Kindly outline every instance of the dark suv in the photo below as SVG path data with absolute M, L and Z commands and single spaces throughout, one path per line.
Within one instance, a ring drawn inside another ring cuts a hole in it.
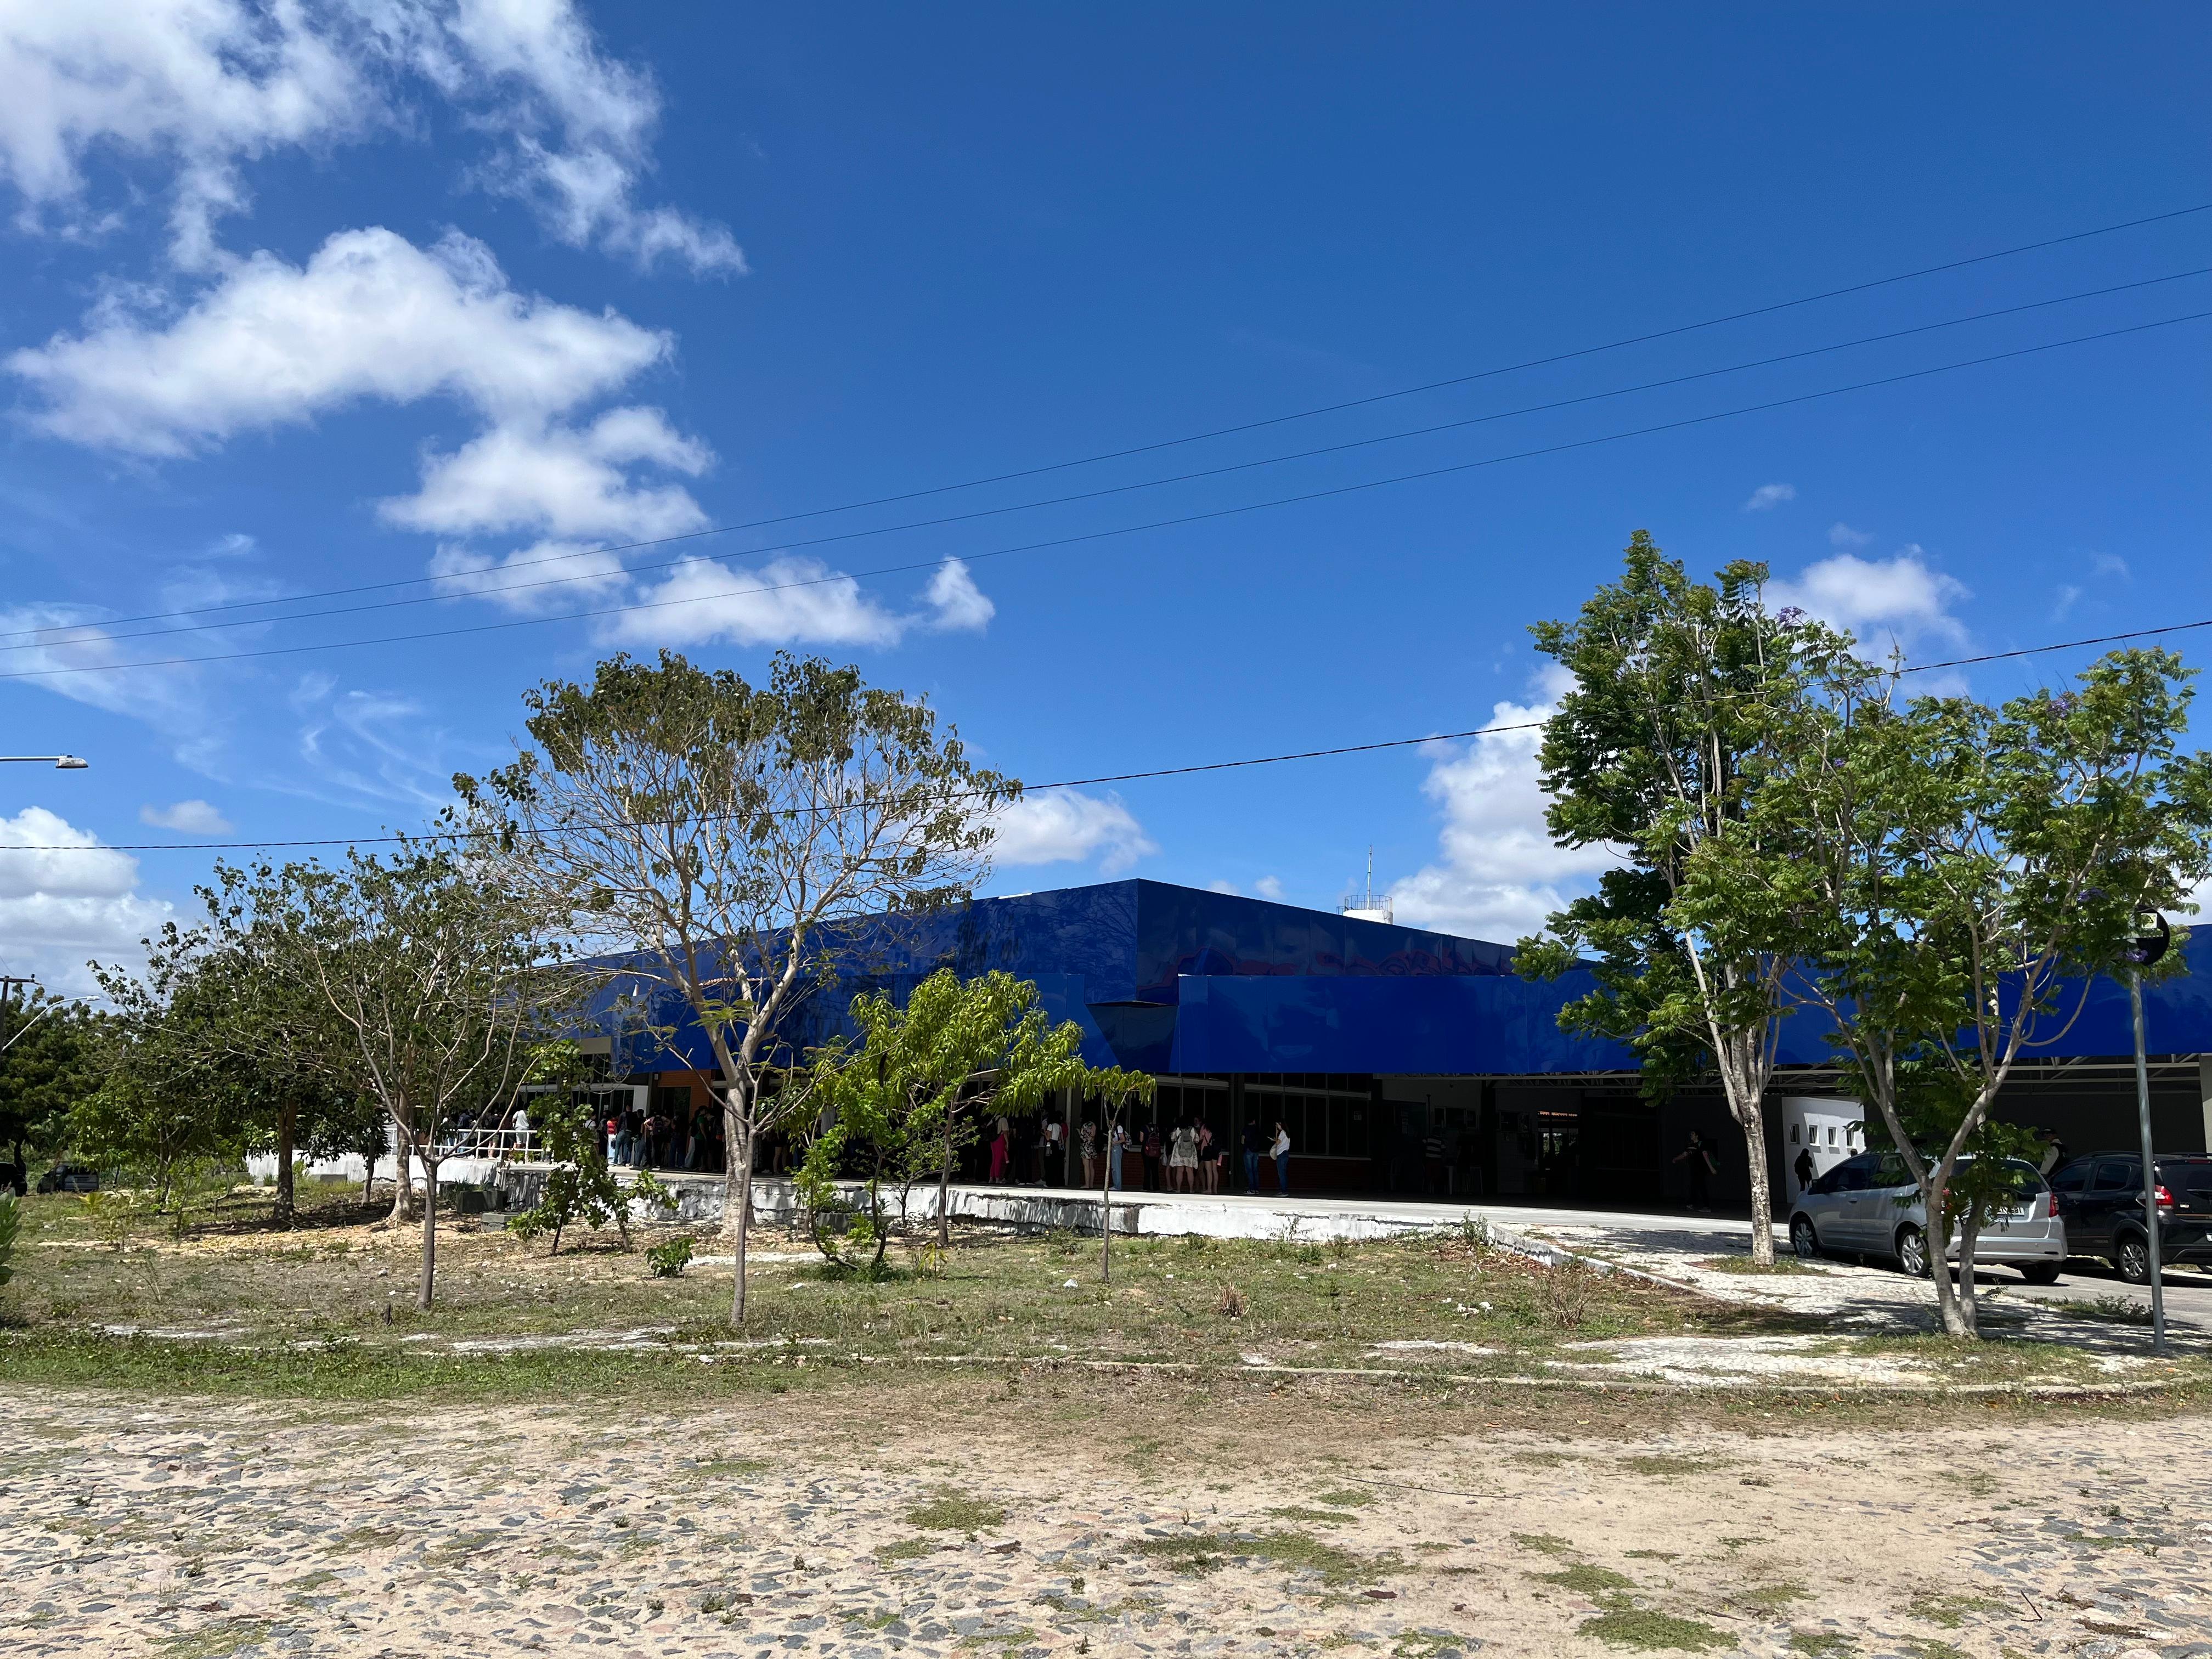
M 2143 1211 L 2142 1160 L 2140 1152 L 2099 1152 L 2075 1159 L 2052 1173 L 2051 1183 L 2061 1203 L 2071 1254 L 2106 1260 L 2130 1284 L 2148 1283 L 2149 1255 Z M 2212 1154 L 2156 1154 L 2154 1166 L 2160 1253 L 2163 1261 L 2212 1265 Z

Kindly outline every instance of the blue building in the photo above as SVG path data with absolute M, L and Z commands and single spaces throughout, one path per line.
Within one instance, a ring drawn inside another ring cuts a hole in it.
M 1234 1147 L 1249 1127 L 1290 1133 L 1294 1187 L 1308 1191 L 1377 1192 L 1437 1198 L 1519 1195 L 1645 1204 L 1681 1196 L 1687 1175 L 1673 1159 L 1694 1130 L 1721 1158 L 1720 1200 L 1747 1191 L 1740 1138 L 1716 1092 L 1688 1090 L 1656 1104 L 1643 1096 L 1634 1054 L 1622 1045 L 1563 1034 L 1557 1013 L 1589 983 L 1582 973 L 1544 983 L 1514 975 L 1510 945 L 1146 880 L 1134 880 L 982 900 L 930 918 L 872 921 L 849 938 L 840 981 L 812 996 L 784 1035 L 795 1053 L 846 1027 L 845 1007 L 861 988 L 903 991 L 941 967 L 969 975 L 1000 969 L 1036 982 L 1046 1009 L 1081 1026 L 1088 1060 L 1152 1073 L 1160 1082 L 1151 1119 L 1164 1127 L 1195 1116 Z M 2075 1152 L 2134 1141 L 2132 1046 L 2124 988 L 2099 982 L 2064 1039 L 2024 1067 L 2000 1108 L 2006 1115 L 2053 1129 Z M 2212 975 L 2187 975 L 2149 991 L 2157 1136 L 2171 1151 L 2203 1150 L 2212 1105 L 2200 1052 L 2212 1050 Z M 1809 1015 L 1786 1022 L 1769 1143 L 1777 1190 L 1791 1156 L 1789 1100 L 1834 1094 L 1834 1060 Z M 707 1102 L 711 1060 L 672 1009 L 667 1045 L 629 1045 L 615 1066 L 630 1082 L 652 1084 L 672 1109 Z M 1016 1171 L 1062 1180 L 1017 1156 Z

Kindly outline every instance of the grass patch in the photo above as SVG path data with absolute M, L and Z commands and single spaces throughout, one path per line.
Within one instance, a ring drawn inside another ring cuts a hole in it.
M 1336 1508 L 1354 1508 L 1368 1505 L 1374 1502 L 1373 1492 L 1362 1489 L 1343 1489 L 1317 1494 L 1315 1502 Z
M 1855 1639 L 1841 1632 L 1792 1632 L 1788 1644 L 1792 1651 L 1809 1656 L 1809 1659 L 1828 1659 L 1854 1651 Z
M 971 1534 L 999 1528 L 1006 1518 L 1004 1507 L 949 1488 L 943 1488 L 932 1500 L 909 1508 L 905 1514 L 908 1523 L 921 1529 L 933 1531 L 956 1531 Z
M 1913 1659 L 1971 1659 L 1965 1651 L 1951 1643 L 1936 1639 L 1907 1638 L 1900 1644 L 1901 1649 Z
M 2147 1303 L 2140 1303 L 2124 1295 L 2106 1294 L 2086 1300 L 2067 1299 L 2045 1304 L 2081 1318 L 2105 1322 L 2147 1327 L 2153 1323 L 2152 1311 Z
M 1565 1589 L 1596 1599 L 1609 1592 L 1634 1589 L 1633 1581 L 1615 1571 L 1588 1564 L 1577 1564 L 1559 1571 L 1528 1576 Z
M 1783 1612 L 1796 1601 L 1810 1599 L 1811 1592 L 1799 1581 L 1784 1581 L 1741 1590 L 1730 1598 L 1736 1604 L 1761 1613 L 1774 1613 Z
M 1670 1454 L 1632 1455 L 1620 1460 L 1620 1467 L 1632 1473 L 1647 1476 L 1665 1477 L 1706 1471 L 1719 1467 L 1720 1460 Z
M 1722 1256 L 1698 1261 L 1694 1265 L 1709 1271 L 1734 1274 L 1759 1275 L 1818 1274 L 1826 1271 L 1792 1255 L 1778 1255 L 1771 1264 L 1756 1263 L 1748 1256 Z
M 877 1547 L 872 1553 L 878 1562 L 890 1563 L 917 1559 L 930 1554 L 939 1547 L 933 1541 L 921 1537 L 884 1544 Z
M 272 1627 L 271 1621 L 252 1620 L 234 1620 L 204 1627 L 198 1631 L 164 1638 L 160 1650 L 165 1659 L 225 1659 L 240 1649 L 260 1642 Z
M 1556 1555 L 1572 1553 L 1574 1547 L 1569 1540 L 1551 1534 L 1512 1534 L 1513 1541 L 1525 1548 L 1540 1553 Z
M 1300 1506 L 1284 1506 L 1269 1509 L 1267 1512 L 1271 1517 L 1286 1521 L 1315 1524 L 1334 1525 L 1342 1524 L 1357 1517 L 1340 1510 L 1323 1510 Z
M 1971 1613 L 2008 1611 L 2008 1604 L 1985 1597 L 1950 1595 L 1930 1595 L 1919 1598 L 1910 1604 L 1907 1610 L 1911 1617 L 1949 1629 L 1958 1629 Z
M 1133 1547 L 1137 1553 L 1180 1573 L 1195 1577 L 1211 1573 L 1234 1559 L 1248 1558 L 1267 1561 L 1291 1571 L 1315 1572 L 1325 1585 L 1334 1589 L 1372 1582 L 1398 1565 L 1391 1559 L 1365 1557 L 1302 1533 L 1273 1530 L 1255 1534 L 1188 1534 L 1139 1540 Z
M 1581 1624 L 1580 1632 L 1615 1646 L 1649 1650 L 1674 1650 L 1696 1652 L 1734 1645 L 1734 1638 L 1719 1630 L 1704 1623 L 1633 1606 L 1626 1596 L 1616 1597 L 1602 1613 Z

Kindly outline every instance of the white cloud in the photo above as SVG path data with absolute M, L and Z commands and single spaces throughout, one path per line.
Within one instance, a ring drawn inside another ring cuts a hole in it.
M 995 604 L 976 586 L 968 566 L 960 559 L 948 558 L 933 575 L 925 596 L 935 612 L 933 626 L 950 631 L 981 630 L 995 615 Z
M 87 331 L 12 353 L 6 366 L 45 396 L 33 424 L 70 441 L 154 456 L 182 456 L 246 430 L 295 423 L 362 399 L 409 403 L 444 392 L 470 404 L 489 420 L 528 428 L 625 383 L 671 353 L 672 340 L 608 311 L 598 315 L 513 291 L 483 245 L 455 234 L 426 252 L 386 228 L 338 232 L 300 267 L 264 252 L 234 264 L 179 316 L 153 325 L 111 308 L 94 313 Z
M 2056 598 L 2051 615 L 2053 621 L 2063 621 L 2082 596 L 2083 590 L 2076 585 L 2061 584 L 2056 591 Z
M 2131 571 L 2126 561 L 2118 556 L 2107 553 L 2099 553 L 2093 556 L 2091 561 L 2091 570 L 2095 575 L 2115 578 L 2123 580 L 2132 580 Z
M 102 161 L 150 167 L 167 176 L 174 255 L 186 265 L 216 261 L 213 221 L 249 204 L 241 164 L 283 147 L 316 147 L 416 125 L 408 112 L 426 84 L 451 101 L 489 149 L 472 173 L 491 188 L 529 201 L 553 235 L 576 246 L 598 245 L 648 268 L 667 256 L 698 272 L 742 272 L 744 258 L 726 228 L 637 201 L 659 114 L 659 94 L 648 74 L 606 58 L 571 0 L 10 0 L 0 14 L 0 171 L 24 198 L 25 220 L 83 236 L 106 228 L 143 193 L 140 179 L 128 173 L 93 207 L 88 174 Z
M 444 732 L 424 726 L 422 705 L 406 696 L 382 691 L 337 690 L 336 680 L 327 676 L 304 677 L 290 701 L 302 721 L 297 738 L 298 765 L 265 781 L 267 787 L 320 800 L 357 805 L 364 802 L 393 802 L 419 811 L 433 811 L 452 803 L 450 780 L 455 769 L 447 757 L 451 744 Z
M 1279 878 L 1271 875 L 1259 878 L 1255 884 L 1255 892 L 1263 898 L 1279 902 L 1283 899 L 1285 889 L 1282 883 Z
M 1087 861 L 1096 856 L 1101 873 L 1114 876 L 1159 849 L 1116 793 L 1097 798 L 1073 791 L 1055 791 L 1024 796 L 993 817 L 992 861 L 1001 866 Z
M 562 537 L 603 536 L 636 539 L 671 535 L 704 526 L 707 518 L 688 491 L 677 485 L 638 486 L 623 470 L 624 465 L 644 464 L 696 476 L 710 464 L 713 453 L 704 446 L 676 432 L 658 410 L 634 407 L 609 410 L 587 428 L 504 426 L 495 428 L 451 454 L 427 456 L 421 493 L 382 503 L 383 517 L 404 527 L 450 534 L 524 531 Z
M 910 629 L 980 629 L 995 610 L 957 561 L 949 561 L 936 572 L 925 594 L 926 609 L 902 613 L 890 611 L 849 576 L 836 573 L 811 557 L 786 555 L 755 569 L 737 568 L 704 557 L 682 560 L 657 584 L 640 584 L 635 602 L 647 607 L 604 619 L 599 633 L 602 642 L 630 646 L 696 644 L 716 639 L 747 646 L 805 642 L 895 646 Z
M 1929 638 L 1955 642 L 1966 638 L 1965 625 L 1950 613 L 1950 606 L 1972 596 L 1969 589 L 1952 577 L 1928 566 L 1922 548 L 1911 544 L 1888 560 L 1868 560 L 1845 552 L 1811 564 L 1798 577 L 1773 584 L 1766 596 L 1775 610 L 1795 607 L 1857 635 L 1862 641 L 1886 648 L 1890 641 L 1908 648 L 1918 639 Z
M 174 915 L 173 906 L 137 892 L 138 861 L 129 854 L 99 847 L 98 839 L 44 807 L 30 806 L 0 820 L 0 963 L 8 973 L 33 974 L 51 991 L 66 994 L 89 994 L 98 988 L 85 965 L 88 959 L 132 965 L 143 958 L 139 942 Z M 19 851 L 39 847 L 98 850 Z
M 1827 533 L 1827 538 L 1832 546 L 1839 549 L 1850 549 L 1866 545 L 1874 539 L 1872 533 L 1856 530 L 1839 520 L 1832 526 Z
M 1215 878 L 1206 883 L 1206 890 L 1225 896 L 1240 896 L 1241 890 L 1237 884 L 1224 878 Z
M 1618 861 L 1602 848 L 1562 848 L 1554 844 L 1544 823 L 1546 799 L 1537 778 L 1540 728 L 1488 732 L 1463 746 L 1441 744 L 1424 789 L 1443 813 L 1438 860 L 1391 888 L 1396 917 L 1403 922 L 1507 944 L 1541 930 L 1546 919 L 1570 897 L 1591 889 L 1598 874 Z M 1527 728 L 1556 712 L 1552 700 L 1565 690 L 1565 676 L 1554 669 L 1545 676 L 1545 701 L 1526 706 L 1502 701 L 1493 707 L 1490 724 Z
M 1794 485 L 1785 483 L 1772 483 L 1758 487 L 1743 504 L 1741 511 L 1758 512 L 1770 510 L 1780 504 L 1795 500 L 1796 494 Z
M 140 807 L 139 820 L 149 825 L 186 834 L 211 836 L 228 833 L 234 827 L 218 808 L 203 799 L 191 799 L 161 807 L 149 803 Z

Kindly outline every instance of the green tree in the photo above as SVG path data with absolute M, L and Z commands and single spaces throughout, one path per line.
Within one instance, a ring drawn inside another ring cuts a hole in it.
M 270 922 L 265 938 L 282 943 L 271 957 L 323 996 L 344 1046 L 339 1054 L 362 1091 L 376 1100 L 395 1130 L 400 1158 L 422 1164 L 422 1250 L 418 1304 L 428 1310 L 434 1295 L 438 1173 L 450 1124 L 459 1113 L 504 1109 L 522 1082 L 535 1050 L 576 1007 L 578 980 L 551 958 L 544 917 L 492 867 L 447 841 L 408 842 L 389 857 L 352 854 L 343 869 L 297 864 L 252 878 L 232 890 L 243 915 Z
M 1156 1080 L 1148 1074 L 1127 1071 L 1117 1066 L 1094 1072 L 1085 1080 L 1085 1110 L 1091 1099 L 1097 1100 L 1100 1109 L 1101 1194 L 1100 1200 L 1101 1279 L 1110 1282 L 1111 1194 L 1111 1149 L 1113 1130 L 1131 1103 L 1152 1101 L 1156 1090 Z
M 489 843 L 503 850 L 514 879 L 575 916 L 578 932 L 599 949 L 623 951 L 620 980 L 671 996 L 702 1035 L 721 1084 L 728 1150 L 724 1226 L 735 1248 L 732 1322 L 743 1323 L 754 1143 L 799 1097 L 768 1085 L 796 1066 L 784 1031 L 793 1011 L 830 978 L 840 948 L 851 954 L 851 923 L 872 914 L 909 916 L 962 901 L 988 869 L 988 812 L 1015 797 L 1019 786 L 970 763 L 956 734 L 922 701 L 863 684 L 856 670 L 779 654 L 765 687 L 664 652 L 656 665 L 620 656 L 600 664 L 589 685 L 550 681 L 527 694 L 529 743 L 513 764 L 482 781 L 461 775 L 454 782 Z
M 935 1180 L 939 1243 L 949 1244 L 949 1180 L 960 1151 L 974 1141 L 979 1120 L 992 1115 L 1028 1115 L 1062 1089 L 1082 1090 L 1095 1074 L 1081 1059 L 1082 1029 L 1073 1020 L 1054 1026 L 1038 1003 L 1035 983 L 995 970 L 966 981 L 947 968 L 916 984 L 902 1007 L 882 992 L 864 992 L 852 1000 L 851 1015 L 861 1035 L 856 1048 L 836 1048 L 817 1057 L 811 1095 L 832 1120 L 811 1142 L 799 1178 L 799 1191 L 816 1220 L 817 1240 L 831 1260 L 861 1267 L 844 1253 L 857 1249 L 868 1254 L 867 1270 L 879 1271 L 893 1226 L 884 1189 L 895 1187 L 902 1220 L 916 1182 Z M 860 1171 L 858 1201 L 846 1200 L 836 1179 L 854 1168 Z
M 1546 935 L 1521 941 L 1515 968 L 1528 976 L 1552 978 L 1589 963 L 1596 987 L 1561 1010 L 1563 1030 L 1625 1042 L 1640 1054 L 1646 1091 L 1659 1097 L 1695 1077 L 1715 1072 L 1742 1136 L 1750 1186 L 1753 1261 L 1772 1262 L 1771 1211 L 1762 1104 L 1772 1073 L 1792 961 L 1784 939 L 1761 938 L 1756 946 L 1700 927 L 1676 905 L 1686 863 L 1700 847 L 1730 826 L 1743 860 L 1775 856 L 1747 823 L 1747 776 L 1773 724 L 1761 711 L 1795 702 L 1802 686 L 1791 621 L 1768 615 L 1760 598 L 1765 568 L 1741 561 L 1724 566 L 1713 584 L 1695 583 L 1639 529 L 1626 550 L 1623 575 L 1587 600 L 1576 620 L 1536 624 L 1535 644 L 1572 677 L 1545 730 L 1539 757 L 1551 834 L 1561 847 L 1607 846 L 1620 854 L 1623 867 L 1603 873 L 1596 894 L 1574 901 L 1548 919 Z
M 2037 691 L 1993 708 L 1962 696 L 1896 701 L 1894 675 L 1861 662 L 1838 635 L 1814 659 L 1814 696 L 1773 711 L 1751 818 L 1700 846 L 1688 863 L 1680 907 L 1736 949 L 1789 948 L 1804 962 L 1796 990 L 1827 1019 L 1855 1089 L 1891 1138 L 1917 1185 L 1936 1237 L 1927 1241 L 1942 1329 L 1958 1337 L 1978 1332 L 1972 1260 L 1979 1227 L 2006 1185 L 2000 1159 L 2014 1146 L 1988 1115 L 2015 1066 L 2072 1029 L 2096 975 L 2118 969 L 2140 928 L 2139 912 L 2181 908 L 2212 869 L 2212 758 L 2181 751 L 2191 673 L 2168 651 L 2117 651 L 2082 672 L 2071 690 Z M 1941 1265 L 1954 1228 L 1961 1257 L 1957 1286 Z
M 27 1181 L 30 1163 L 48 1160 L 59 1152 L 66 1139 L 70 1109 L 96 1084 L 97 1022 L 83 1001 L 54 997 L 35 988 L 27 994 L 0 1000 L 0 1146 L 8 1150 L 6 1185 Z
M 617 1227 L 623 1250 L 631 1248 L 627 1222 L 633 1206 L 641 1203 L 672 1210 L 677 1201 L 668 1188 L 649 1171 L 638 1171 L 629 1183 L 622 1182 L 610 1168 L 592 1104 L 553 1094 L 533 1097 L 532 1129 L 543 1144 L 544 1161 L 550 1165 L 538 1203 L 509 1218 L 508 1233 L 526 1242 L 543 1234 L 551 1234 L 550 1254 L 556 1255 L 565 1230 L 579 1223 L 594 1231 L 611 1224 Z

